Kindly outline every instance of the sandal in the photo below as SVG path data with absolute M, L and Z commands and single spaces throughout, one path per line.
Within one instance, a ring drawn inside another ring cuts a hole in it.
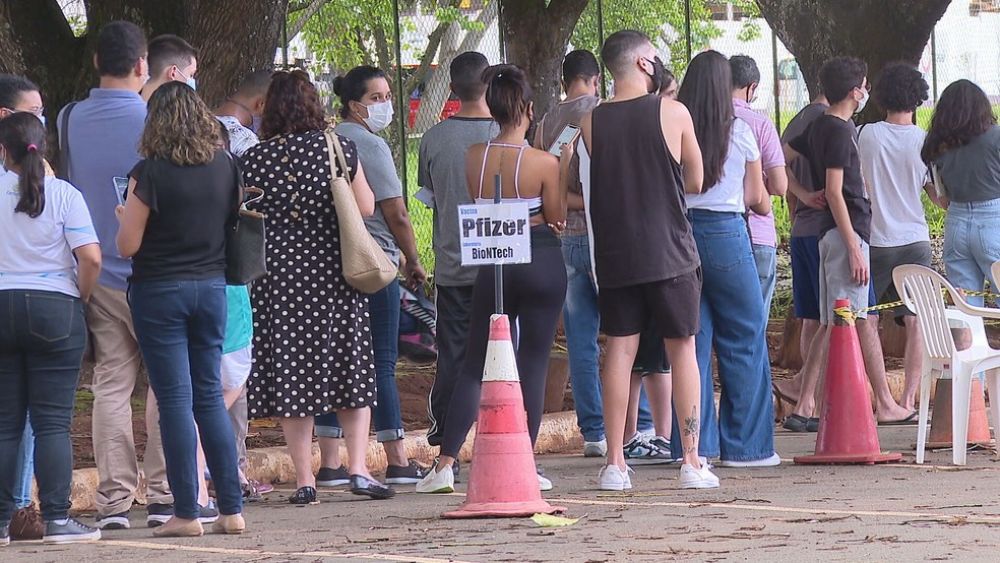
M 317 490 L 313 487 L 305 486 L 300 488 L 288 499 L 290 504 L 297 505 L 314 505 L 319 504 L 317 497 Z

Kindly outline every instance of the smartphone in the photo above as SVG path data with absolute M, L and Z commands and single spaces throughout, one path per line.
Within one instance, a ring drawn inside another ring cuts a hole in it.
M 115 193 L 119 205 L 124 205 L 127 194 L 129 179 L 126 177 L 114 177 L 113 181 Z
M 548 152 L 558 157 L 560 156 L 563 145 L 575 142 L 580 133 L 580 129 L 577 125 L 569 124 L 562 129 L 555 142 L 549 147 Z

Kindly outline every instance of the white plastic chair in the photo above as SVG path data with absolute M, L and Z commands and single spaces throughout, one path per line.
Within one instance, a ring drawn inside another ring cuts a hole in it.
M 971 306 L 947 280 L 934 270 L 918 265 L 903 265 L 894 269 L 893 278 L 896 289 L 907 308 L 916 315 L 922 332 L 926 354 L 921 380 L 917 450 L 917 464 L 923 464 L 926 441 L 930 388 L 933 372 L 946 377 L 949 371 L 952 379 L 952 416 L 953 464 L 965 465 L 972 377 L 975 373 L 986 371 L 994 427 L 1000 419 L 1000 400 L 993 399 L 1000 396 L 1000 375 L 989 370 L 1000 367 L 1000 351 L 989 346 L 982 323 L 983 318 L 1000 318 L 1000 309 Z M 968 325 L 972 332 L 972 346 L 963 350 L 956 350 L 949 319 Z M 946 309 L 941 290 L 948 291 L 957 309 Z

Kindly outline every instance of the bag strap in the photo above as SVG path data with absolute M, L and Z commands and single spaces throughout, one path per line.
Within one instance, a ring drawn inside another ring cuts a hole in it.
M 337 176 L 333 165 L 335 157 L 338 165 L 348 183 L 353 182 L 342 147 L 334 132 L 328 130 L 324 132 L 330 153 L 331 167 L 331 181 Z
M 260 199 L 263 195 L 263 191 L 258 188 L 247 188 L 244 186 L 243 175 L 239 163 L 230 151 L 223 149 L 224 154 L 226 155 L 236 174 L 236 189 L 237 193 L 235 214 L 238 216 L 240 211 L 246 208 L 246 204 Z M 256 197 L 248 201 L 244 201 L 245 194 L 250 190 L 256 190 L 253 192 Z
M 59 178 L 70 182 L 69 173 L 69 157 L 70 151 L 68 137 L 69 118 L 73 109 L 78 102 L 73 101 L 64 108 L 58 134 L 59 132 L 60 165 Z

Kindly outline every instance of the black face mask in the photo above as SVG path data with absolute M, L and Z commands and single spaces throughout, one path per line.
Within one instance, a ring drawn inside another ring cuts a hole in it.
M 659 57 L 655 56 L 652 60 L 648 59 L 644 59 L 651 64 L 653 68 L 653 73 L 649 75 L 652 81 L 652 86 L 648 93 L 659 93 L 664 84 L 664 82 L 666 71 L 663 63 Z

